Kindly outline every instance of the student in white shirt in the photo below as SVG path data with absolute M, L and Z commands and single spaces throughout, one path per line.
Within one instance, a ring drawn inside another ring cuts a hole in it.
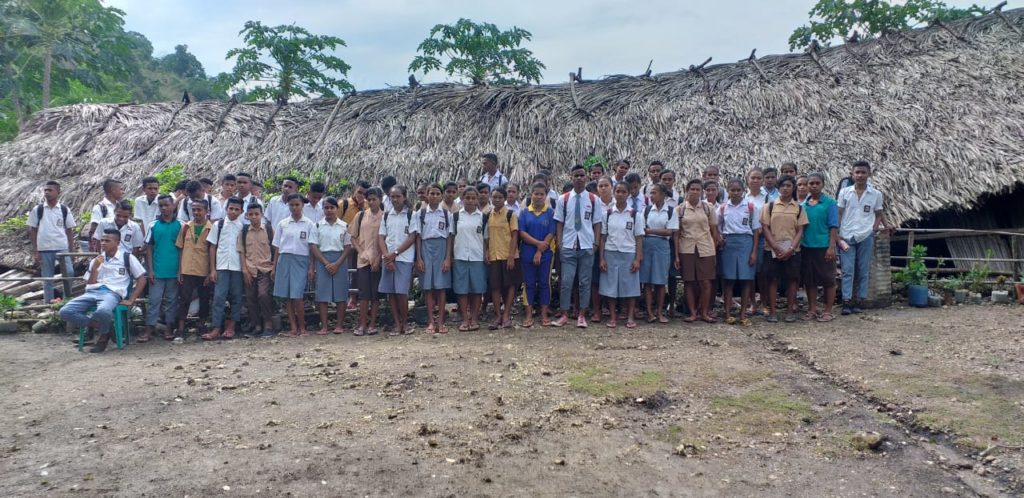
M 273 197 L 266 203 L 264 210 L 264 216 L 271 226 L 276 228 L 280 222 L 290 216 L 290 210 L 287 199 L 293 194 L 298 194 L 299 183 L 298 179 L 291 177 L 287 177 L 282 181 L 281 188 L 281 194 Z M 304 200 L 300 196 L 300 201 Z
M 655 185 L 661 184 L 661 175 L 664 168 L 663 162 L 655 160 L 650 163 L 648 167 L 649 183 L 644 186 L 642 193 L 646 199 L 650 197 Z
M 610 315 L 607 326 L 614 329 L 617 325 L 617 316 L 616 305 L 618 299 L 627 299 L 626 328 L 635 328 L 635 298 L 640 297 L 640 277 L 639 272 L 643 256 L 643 248 L 644 222 L 642 212 L 634 211 L 628 204 L 629 190 L 629 174 L 626 182 L 617 184 L 614 189 L 614 203 L 607 210 L 604 222 L 602 226 L 603 242 L 600 246 L 600 294 L 605 297 Z M 637 178 L 637 188 L 639 188 L 639 178 Z
M 235 175 L 235 197 L 241 198 L 243 202 L 243 209 L 247 214 L 249 204 L 254 202 L 264 207 L 264 204 L 258 197 L 253 194 L 253 180 L 250 173 L 240 172 Z M 248 216 L 243 216 L 243 224 L 248 225 L 249 221 Z M 264 223 L 270 224 L 265 217 L 263 217 Z
M 103 182 L 104 198 L 93 207 L 91 213 L 90 229 L 86 236 L 91 238 L 96 232 L 100 222 L 112 220 L 117 203 L 124 197 L 124 188 L 122 182 L 118 180 L 108 178 Z M 99 252 L 99 236 L 93 237 L 89 245 L 90 251 L 95 252 Z
M 719 229 L 725 243 L 720 252 L 720 273 L 723 283 L 723 296 L 725 300 L 724 315 L 727 324 L 733 324 L 737 321 L 731 316 L 733 300 L 733 290 L 737 280 L 741 286 L 741 303 L 739 323 L 744 326 L 751 326 L 748 314 L 759 253 L 757 241 L 760 237 L 760 222 L 761 212 L 752 201 L 744 200 L 744 184 L 739 178 L 729 180 L 727 185 L 728 199 L 717 208 L 719 215 Z
M 453 286 L 459 302 L 459 308 L 462 314 L 462 323 L 459 327 L 459 331 L 472 331 L 479 330 L 479 316 L 482 303 L 482 296 L 487 290 L 485 255 L 487 243 L 485 236 L 486 216 L 478 208 L 479 193 L 475 187 L 466 187 L 462 195 L 463 209 L 452 216 L 453 236 L 449 238 L 449 251 L 455 258 L 453 274 Z
M 581 165 L 575 165 L 571 172 L 573 189 L 557 198 L 554 217 L 557 223 L 557 233 L 556 237 L 559 242 L 561 266 L 560 285 L 560 301 L 561 315 L 552 325 L 558 327 L 564 326 L 569 322 L 568 311 L 572 302 L 571 295 L 574 281 L 578 273 L 579 279 L 579 313 L 577 317 L 577 327 L 587 328 L 586 312 L 590 307 L 590 290 L 595 251 L 600 249 L 600 233 L 604 208 L 597 196 L 584 190 L 587 179 L 586 169 Z
M 213 331 L 202 336 L 203 340 L 232 339 L 235 333 L 235 324 L 239 323 L 244 292 L 240 255 L 237 249 L 237 242 L 243 226 L 242 219 L 242 200 L 232 197 L 227 199 L 226 217 L 214 223 L 207 239 L 214 248 L 209 251 L 210 263 L 210 271 L 209 280 L 215 285 L 214 289 L 212 319 Z M 225 302 L 230 302 L 231 314 L 230 319 L 225 319 Z
M 145 234 L 147 229 L 155 220 L 159 215 L 159 205 L 158 201 L 159 191 L 159 183 L 156 177 L 149 176 L 141 179 L 143 194 L 135 198 L 134 207 L 134 211 L 135 219 L 139 221 L 139 224 Z
M 316 224 L 317 231 L 316 244 L 310 247 L 315 263 L 316 293 L 316 302 L 318 302 L 321 328 L 316 335 L 328 335 L 328 303 L 336 303 L 336 319 L 333 331 L 336 335 L 344 333 L 343 325 L 347 308 L 346 303 L 348 299 L 350 285 L 349 270 L 349 262 L 353 253 L 352 239 L 347 224 L 339 218 L 339 203 L 335 197 L 328 197 L 322 200 L 324 219 Z
M 54 277 L 57 255 L 61 252 L 74 252 L 74 229 L 76 225 L 74 216 L 69 208 L 59 203 L 60 187 L 58 182 L 51 180 L 44 185 L 44 202 L 35 206 L 29 211 L 27 224 L 29 228 L 29 237 L 35 262 L 40 268 L 40 277 Z M 49 304 L 54 300 L 54 281 L 43 281 L 44 303 Z M 70 257 L 64 257 L 61 263 L 61 271 L 64 276 L 72 276 L 74 271 Z M 63 298 L 68 300 L 70 295 Z
M 323 202 L 326 191 L 326 185 L 321 182 L 313 182 L 310 186 L 309 192 L 307 196 L 308 203 L 303 208 L 304 217 L 305 216 L 315 223 L 320 223 L 324 218 L 324 207 Z
M 64 321 L 76 327 L 86 327 L 94 328 L 101 334 L 90 352 L 99 353 L 104 351 L 110 338 L 114 309 L 119 303 L 131 307 L 143 292 L 146 285 L 145 270 L 136 257 L 120 249 L 120 233 L 115 229 L 105 229 L 100 239 L 101 254 L 90 261 L 86 292 L 68 302 L 60 309 L 59 314 Z M 134 284 L 129 298 L 127 290 Z M 91 316 L 87 314 L 94 309 Z
M 451 230 L 451 213 L 445 209 L 441 202 L 443 196 L 441 186 L 435 183 L 425 187 L 426 206 L 421 207 L 414 215 L 412 231 L 417 234 L 416 247 L 416 268 L 420 276 L 420 286 L 425 296 L 428 318 L 427 333 L 448 333 L 445 324 L 446 291 L 451 288 L 451 277 L 452 259 L 448 241 Z
M 767 315 L 769 310 L 765 307 L 767 300 L 766 292 L 768 284 L 767 273 L 765 269 L 765 262 L 771 257 L 770 252 L 766 250 L 764 237 L 759 237 L 757 244 L 758 259 L 755 270 L 755 308 L 760 306 L 762 314 Z M 751 202 L 759 212 L 763 212 L 764 207 L 768 200 L 767 192 L 763 189 L 764 175 L 760 167 L 752 167 L 746 175 L 747 189 L 742 202 L 746 203 Z
M 291 215 L 278 223 L 274 230 L 274 238 L 272 244 L 275 248 L 274 279 L 273 296 L 289 300 L 286 305 L 290 328 L 289 333 L 280 335 L 286 337 L 307 336 L 303 300 L 308 281 L 313 278 L 313 271 L 309 259 L 311 246 L 317 243 L 316 225 L 302 215 L 303 199 L 299 194 L 293 193 L 284 199 Z
M 408 317 L 408 305 L 407 296 L 411 285 L 413 264 L 415 259 L 415 245 L 416 235 L 412 231 L 412 214 L 407 195 L 407 187 L 400 185 L 395 185 L 390 192 L 392 208 L 384 214 L 378 234 L 378 245 L 382 260 L 382 273 L 378 289 L 379 293 L 388 295 L 389 304 L 394 313 L 395 326 L 390 335 L 413 334 L 413 329 L 407 325 Z
M 841 288 L 843 303 L 842 314 L 861 313 L 868 294 L 869 277 L 874 245 L 874 235 L 883 224 L 889 234 L 895 229 L 885 219 L 883 208 L 883 194 L 870 184 L 871 165 L 866 161 L 859 161 L 853 164 L 852 172 L 853 184 L 841 190 L 837 200 L 840 222 L 839 236 L 842 242 L 839 249 L 839 255 L 842 272 L 842 283 Z M 854 291 L 855 276 L 857 289 L 855 300 Z
M 490 153 L 486 153 L 481 156 L 484 173 L 481 177 L 479 181 L 488 185 L 491 189 L 507 185 L 509 181 L 508 178 L 498 171 L 498 159 L 496 154 Z
M 205 199 L 209 207 L 209 221 L 213 222 L 224 218 L 224 211 L 223 207 L 215 197 L 206 193 L 202 183 L 197 181 L 189 181 L 186 187 L 186 196 L 179 202 L 177 218 L 184 224 L 192 220 L 192 204 L 196 201 Z
M 630 173 L 626 175 L 624 182 L 628 189 L 629 194 L 627 198 L 627 207 L 636 212 L 643 212 L 646 205 L 646 200 L 641 191 L 641 178 L 639 174 L 635 173 Z
M 671 190 L 663 184 L 655 184 L 650 191 L 650 201 L 644 212 L 645 235 L 643 246 L 643 257 L 640 270 L 640 281 L 644 286 L 644 293 L 648 322 L 652 323 L 656 320 L 661 323 L 668 323 L 668 319 L 664 316 L 666 288 L 672 263 L 670 240 L 674 238 L 679 226 L 676 210 L 667 203 Z M 655 302 L 656 293 L 656 306 L 652 307 Z
M 144 253 L 145 247 L 145 238 L 142 230 L 138 223 L 132 220 L 132 205 L 126 201 L 121 201 L 115 206 L 114 215 L 112 219 L 100 223 L 99 227 L 93 237 L 94 242 L 98 245 L 100 242 L 100 237 L 104 229 L 114 229 L 120 232 L 120 243 L 123 250 L 132 254 L 138 257 Z

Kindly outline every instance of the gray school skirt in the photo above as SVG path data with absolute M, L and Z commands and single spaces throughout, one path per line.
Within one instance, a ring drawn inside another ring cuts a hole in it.
M 670 266 L 672 266 L 669 240 L 658 236 L 646 236 L 643 240 L 644 257 L 641 263 L 640 274 L 640 280 L 642 284 L 661 285 L 666 285 L 668 280 Z
M 458 260 L 454 262 L 454 290 L 457 295 L 479 294 L 483 294 L 487 292 L 486 267 L 484 261 L 470 261 Z
M 349 261 L 345 260 L 340 266 L 338 270 L 334 275 L 330 275 L 325 266 L 316 260 L 316 287 L 315 298 L 317 303 L 336 303 L 348 300 L 350 278 L 348 270 Z M 327 251 L 322 253 L 325 259 L 332 262 L 337 260 L 341 256 L 342 252 L 338 251 Z
M 275 273 L 273 292 L 274 297 L 289 299 L 302 299 L 307 283 L 307 275 L 309 267 L 309 257 L 292 254 L 282 253 L 279 258 Z
M 640 293 L 640 272 L 630 272 L 630 267 L 635 257 L 634 253 L 628 253 L 606 250 L 604 256 L 609 271 L 600 274 L 599 295 L 611 298 L 623 298 L 638 297 Z
M 726 234 L 725 239 L 725 245 L 718 256 L 720 267 L 720 274 L 723 279 L 745 281 L 754 279 L 757 265 L 752 266 L 748 264 L 753 247 L 753 236 L 748 234 Z
M 394 294 L 407 295 L 411 286 L 413 263 L 396 261 L 395 263 L 396 271 L 390 271 L 382 262 L 381 271 L 381 276 L 378 291 L 381 294 Z
M 447 251 L 447 239 L 443 238 L 424 239 L 422 242 L 423 253 L 422 257 L 425 266 L 425 270 L 420 280 L 422 290 L 438 290 L 451 288 L 451 271 L 447 272 L 442 272 L 442 267 Z

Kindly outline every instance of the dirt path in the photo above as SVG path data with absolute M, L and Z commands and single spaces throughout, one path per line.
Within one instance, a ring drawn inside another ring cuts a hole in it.
M 78 354 L 62 336 L 0 336 L 0 496 L 26 496 L 44 493 L 123 496 L 296 495 L 506 496 L 511 495 L 651 495 L 936 496 L 1013 495 L 1021 492 L 1022 451 L 993 446 L 983 459 L 977 454 L 992 444 L 1022 444 L 1022 405 L 1021 308 L 972 307 L 955 310 L 891 310 L 816 327 L 757 324 L 749 329 L 703 325 L 611 330 L 601 327 L 387 338 L 340 337 L 177 345 L 150 343 L 100 355 Z M 863 447 L 859 431 L 877 432 L 884 437 L 876 452 Z

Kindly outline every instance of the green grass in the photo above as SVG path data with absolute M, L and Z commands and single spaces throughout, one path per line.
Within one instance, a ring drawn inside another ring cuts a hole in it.
M 646 371 L 634 376 L 625 376 L 600 367 L 588 367 L 567 377 L 569 385 L 573 390 L 589 394 L 596 397 L 606 397 L 614 399 L 634 398 L 647 396 L 663 389 L 665 385 L 664 375 L 658 372 Z
M 773 383 L 769 382 L 756 387 L 742 394 L 734 396 L 716 397 L 709 403 L 712 410 L 719 413 L 718 417 L 725 429 L 732 429 L 745 434 L 760 435 L 794 429 L 803 423 L 813 422 L 817 418 L 809 403 L 804 400 L 785 391 Z

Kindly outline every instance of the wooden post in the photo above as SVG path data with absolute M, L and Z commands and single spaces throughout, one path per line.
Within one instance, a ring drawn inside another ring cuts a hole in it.
M 909 257 L 912 255 L 912 249 L 914 245 L 914 237 L 915 233 L 911 231 L 908 235 L 907 244 L 907 251 L 906 256 Z

